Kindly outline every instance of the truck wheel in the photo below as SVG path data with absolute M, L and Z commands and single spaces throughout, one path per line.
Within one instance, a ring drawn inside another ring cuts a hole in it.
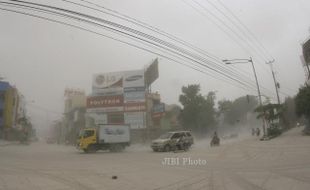
M 170 151 L 170 147 L 171 146 L 167 145 L 164 147 L 164 152 L 169 152 Z
M 86 150 L 86 153 L 93 153 L 97 151 L 96 147 L 93 145 L 89 145 Z
M 120 152 L 125 149 L 124 148 L 122 145 L 121 145 L 113 145 L 110 147 L 110 151 L 113 152 Z

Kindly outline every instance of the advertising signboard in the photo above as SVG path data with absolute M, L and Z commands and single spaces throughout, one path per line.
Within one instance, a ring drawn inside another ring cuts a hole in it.
M 81 96 L 85 96 L 85 91 L 80 89 L 66 88 L 64 92 L 64 96 L 66 97 Z
M 122 106 L 118 106 L 116 107 L 109 107 L 93 108 L 87 108 L 87 112 L 92 113 L 102 112 L 106 113 L 111 112 L 122 112 L 124 111 L 124 107 Z
M 145 124 L 144 120 L 145 116 L 145 112 L 126 112 L 128 113 L 124 113 L 124 118 L 125 124 L 126 124 L 130 125 L 131 129 L 136 129 L 145 128 Z
M 159 119 L 163 117 L 165 113 L 165 104 L 163 103 L 159 103 L 161 104 L 155 104 L 152 108 L 152 118 L 155 119 Z
M 92 119 L 95 125 L 106 124 L 108 123 L 107 114 L 106 114 L 102 112 L 97 112 L 93 113 L 87 113 L 86 116 Z
M 124 101 L 125 103 L 134 102 L 145 102 L 145 91 L 131 91 L 129 92 L 124 92 Z
M 110 95 L 112 95 L 121 94 L 123 90 L 123 72 L 115 72 L 111 73 L 97 74 L 93 75 L 93 79 L 92 86 L 93 94 Z
M 152 110 L 153 113 L 156 113 L 165 112 L 165 104 L 164 103 L 161 103 L 153 105 Z
M 146 107 L 145 102 L 137 102 L 133 103 L 128 103 L 124 104 L 124 111 L 127 112 L 137 111 L 137 112 L 141 111 L 145 111 L 146 109 Z
M 127 71 L 123 73 L 123 86 L 124 88 L 133 87 L 143 87 L 145 86 L 144 82 L 144 71 L 142 70 L 135 70 L 133 71 Z
M 123 106 L 124 99 L 122 95 L 117 95 L 113 96 L 91 96 L 87 97 L 87 108 L 97 108 L 112 107 L 116 107 Z
M 156 58 L 152 64 L 146 69 L 145 73 L 144 77 L 145 75 L 145 84 L 148 86 L 154 82 L 159 76 L 158 67 L 158 59 Z

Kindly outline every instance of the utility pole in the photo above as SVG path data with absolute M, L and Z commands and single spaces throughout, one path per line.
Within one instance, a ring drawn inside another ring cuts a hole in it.
M 276 81 L 275 74 L 273 69 L 273 65 L 272 64 L 275 60 L 274 59 L 271 61 L 265 63 L 270 65 L 270 66 L 273 78 L 276 92 L 278 104 L 280 105 L 281 104 L 278 90 L 279 86 L 278 82 Z
M 230 64 L 247 63 L 251 63 L 255 79 L 256 83 L 257 89 L 259 100 L 260 107 L 263 107 L 262 99 L 261 97 L 261 93 L 257 77 L 256 71 L 253 60 L 252 61 L 252 57 L 249 58 L 251 59 L 237 59 L 225 60 L 221 60 L 226 64 Z M 266 137 L 266 126 L 265 111 L 263 111 L 263 119 L 262 117 L 263 123 L 263 136 Z

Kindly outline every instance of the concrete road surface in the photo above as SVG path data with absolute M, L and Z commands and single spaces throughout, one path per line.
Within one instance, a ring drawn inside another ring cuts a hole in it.
M 113 189 L 117 190 L 128 189 L 132 190 L 163 189 L 182 189 L 187 190 L 191 189 L 228 190 L 261 190 L 265 189 L 276 190 L 310 190 L 310 137 L 301 136 L 301 128 L 296 128 L 271 141 L 260 142 L 256 137 L 240 141 L 227 143 L 219 147 L 211 148 L 206 144 L 197 143 L 189 152 L 167 153 L 154 153 L 148 147 L 135 145 L 121 153 L 98 152 L 94 154 L 85 154 L 78 151 L 73 147 L 61 145 L 49 145 L 41 143 L 36 143 L 29 145 L 13 145 L 0 147 L 0 190 L 69 190 L 73 189 L 88 190 L 96 190 Z M 112 176 L 117 176 L 117 179 L 112 179 Z

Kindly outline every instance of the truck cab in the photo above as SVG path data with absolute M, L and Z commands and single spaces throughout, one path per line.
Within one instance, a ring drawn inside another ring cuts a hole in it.
M 80 132 L 78 143 L 78 148 L 85 151 L 86 152 L 90 150 L 92 145 L 93 147 L 96 143 L 97 145 L 97 132 L 96 128 L 85 128 L 87 129 L 82 129 Z

